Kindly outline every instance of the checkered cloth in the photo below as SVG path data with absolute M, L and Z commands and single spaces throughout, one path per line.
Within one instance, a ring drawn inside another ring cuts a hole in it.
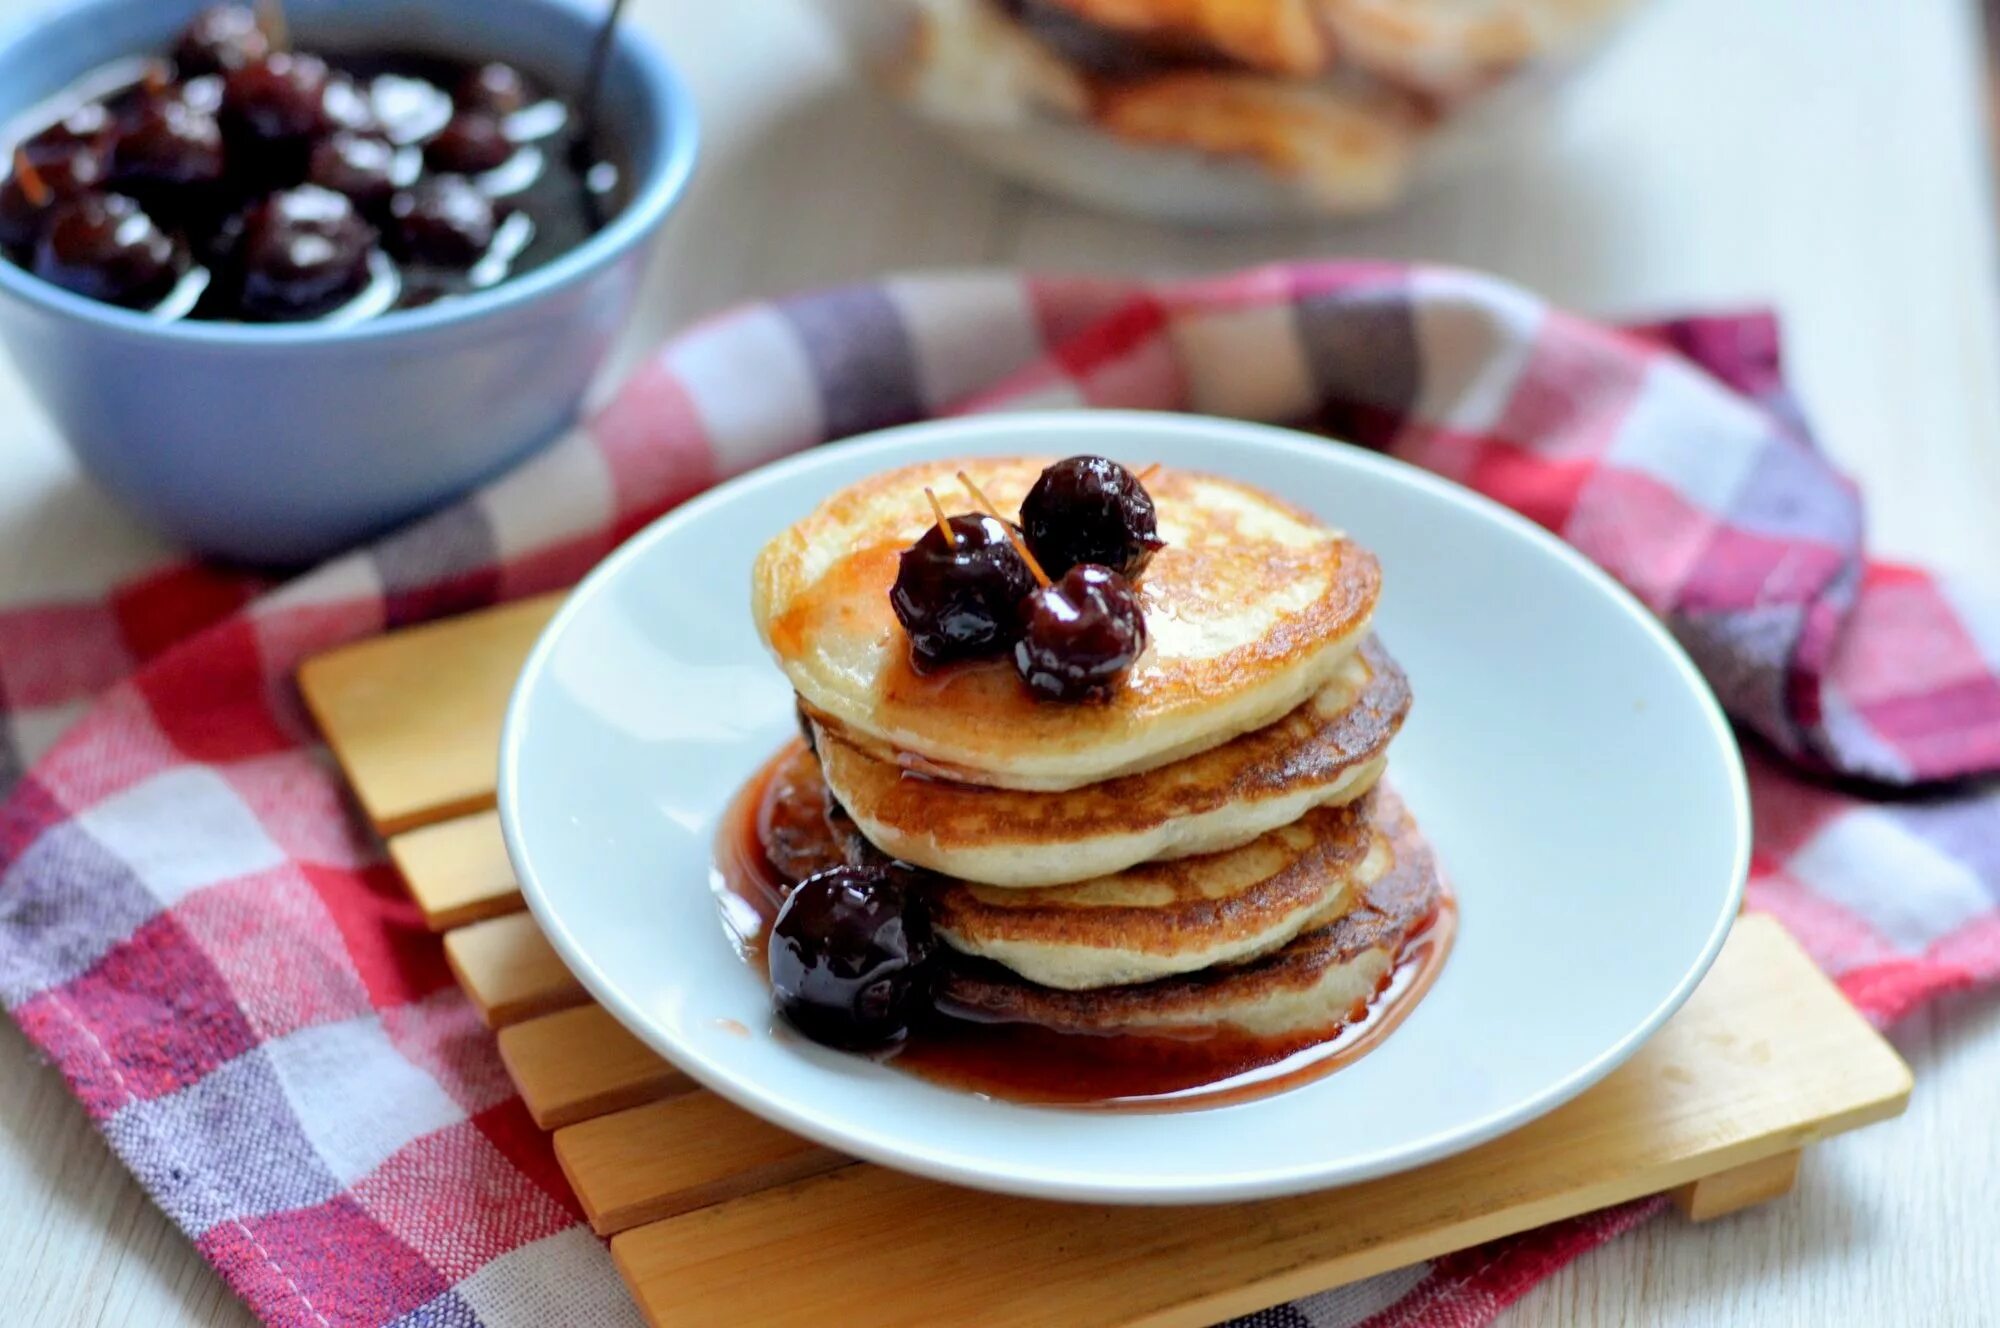
M 1857 493 L 1818 456 L 1780 381 L 1775 327 L 1764 317 L 1701 318 L 1617 332 L 1576 319 L 1499 282 L 1457 271 L 1324 263 L 1161 285 L 989 275 L 898 279 L 740 309 L 662 347 L 570 438 L 471 500 L 282 586 L 190 565 L 168 568 L 93 600 L 0 610 L 0 770 L 15 786 L 0 812 L 0 995 L 153 1196 L 254 1309 L 272 1324 L 626 1325 L 637 1317 L 471 1011 L 302 713 L 290 679 L 306 655 L 389 627 L 569 584 L 639 525 L 720 478 L 829 439 L 940 414 L 1037 406 L 1145 406 L 1293 423 L 1352 439 L 1452 477 L 1527 513 L 1600 561 L 1668 622 L 1749 734 L 1757 842 L 1749 899 L 1787 924 L 1870 1017 L 1890 1021 L 1938 992 L 2000 977 L 2000 792 L 1947 781 L 2000 767 L 2000 603 L 1925 573 L 1866 560 Z M 1656 1200 L 1534 1232 L 1252 1317 L 1261 1324 L 1478 1325 L 1567 1259 L 1656 1212 Z

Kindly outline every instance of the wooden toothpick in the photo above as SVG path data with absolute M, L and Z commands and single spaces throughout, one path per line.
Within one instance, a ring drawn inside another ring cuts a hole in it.
M 956 549 L 957 539 L 939 502 L 931 488 L 927 485 L 923 491 L 933 512 L 937 528 L 943 539 L 947 549 Z
M 1161 463 L 1155 462 L 1145 467 L 1135 478 L 1142 486 L 1156 473 L 1161 469 Z
M 969 492 L 980 509 L 1000 523 L 1017 552 L 1027 566 L 1041 588 L 1046 589 L 1051 585 L 1051 581 L 1011 524 L 1001 517 L 994 505 L 962 469 L 956 476 Z
M 290 47 L 288 23 L 280 0 L 255 0 L 255 9 L 257 17 L 257 25 L 263 32 L 273 51 L 287 51 Z

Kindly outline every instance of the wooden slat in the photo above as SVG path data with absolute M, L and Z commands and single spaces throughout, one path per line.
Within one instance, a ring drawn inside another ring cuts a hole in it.
M 506 850 L 497 813 L 489 811 L 433 824 L 390 838 L 387 845 L 391 856 L 432 931 L 446 931 L 482 919 L 521 910 L 523 903 Z
M 529 1020 L 499 1030 L 500 1053 L 536 1124 L 547 1131 L 693 1089 L 693 1083 L 622 1027 L 600 1005 L 590 1004 Z
M 488 1026 L 496 1028 L 583 1002 L 587 995 L 539 930 L 530 914 L 523 912 L 477 922 L 445 934 L 445 955 L 460 984 L 472 999 Z
M 761 1326 L 824 1325 L 830 1306 L 864 1306 L 872 1324 L 961 1323 L 972 1306 L 981 1325 L 1202 1325 L 1566 1217 L 1743 1167 L 1902 1110 L 1910 1088 L 1909 1070 L 1774 922 L 1742 919 L 1715 970 L 1684 1009 L 1632 1060 L 1583 1097 L 1494 1143 L 1409 1173 L 1293 1199 L 1192 1209 L 1080 1206 L 998 1197 L 863 1165 L 626 1231 L 612 1240 L 613 1254 L 654 1325 L 737 1325 L 750 1304 Z
M 493 803 L 499 733 L 507 698 L 529 649 L 560 602 L 560 596 L 544 596 L 500 608 L 365 640 L 307 661 L 298 674 L 302 694 L 376 829 L 386 835 L 488 807 Z
M 1776 1198 L 1790 1191 L 1795 1184 L 1802 1158 L 1802 1150 L 1794 1149 L 1707 1177 L 1676 1189 L 1672 1197 L 1677 1208 L 1692 1221 L 1709 1221 Z
M 594 1230 L 603 1235 L 747 1195 L 850 1164 L 849 1159 L 787 1133 L 703 1090 L 580 1123 L 554 1133 L 556 1154 Z M 795 1233 L 803 1239 L 812 1233 L 802 1227 Z

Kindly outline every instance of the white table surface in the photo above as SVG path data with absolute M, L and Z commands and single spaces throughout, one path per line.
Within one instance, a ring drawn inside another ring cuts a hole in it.
M 687 71 L 707 120 L 699 182 L 655 263 L 636 347 L 728 301 L 900 267 L 1017 263 L 1070 269 L 1197 270 L 1291 255 L 1363 254 L 1448 261 L 1497 270 L 1580 310 L 1610 314 L 1768 303 L 1785 317 L 1794 382 L 1831 451 L 1866 484 L 1879 549 L 2000 576 L 2000 322 L 1974 0 L 1661 0 L 1573 92 L 1561 130 L 1389 220 L 1320 233 L 1217 236 L 1171 232 L 1078 212 L 991 180 L 854 86 L 802 0 L 635 0 L 635 19 L 659 37 Z M 1799 1189 L 1778 1203 L 1705 1227 L 1667 1219 L 1585 1258 L 1531 1292 L 1503 1321 L 1512 1324 L 1968 1324 L 1993 1321 L 2000 1298 L 2000 998 L 1970 995 L 1917 1015 L 1894 1033 L 1918 1078 L 1906 1117 L 1810 1150 Z M 238 1325 L 252 1320 L 129 1178 L 22 1036 L 5 1025 L 0 1049 L 0 1321 L 38 1324 Z M 81 480 L 10 370 L 0 364 L 0 604 L 84 590 L 158 553 Z M 0 0 L 0 20 L 32 12 L 39 0 Z

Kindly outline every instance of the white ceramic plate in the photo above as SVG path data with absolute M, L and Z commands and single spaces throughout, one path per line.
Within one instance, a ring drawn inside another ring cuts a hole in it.
M 1715 957 L 1738 907 L 1748 856 L 1747 800 L 1739 754 L 1710 692 L 1673 641 L 1630 596 L 1554 537 L 1464 489 L 1361 450 L 1266 427 L 1180 416 L 1098 412 L 1001 415 L 906 428 L 804 454 L 719 487 L 637 535 L 582 584 L 547 629 L 516 688 L 504 734 L 498 797 L 509 849 L 530 907 L 582 984 L 637 1036 L 709 1088 L 782 1126 L 853 1155 L 962 1184 L 1063 1199 L 1157 1203 L 1241 1199 L 1331 1186 L 1408 1168 L 1485 1141 L 1562 1103 L 1617 1066 L 1680 1005 Z M 749 571 L 759 546 L 839 486 L 926 456 L 1086 452 L 1212 470 L 1267 488 L 1347 530 L 1378 553 L 1386 573 L 1377 627 L 1412 678 L 1416 708 L 1392 752 L 1392 775 L 1458 887 L 1462 923 L 1456 947 L 1432 991 L 1382 1046 L 1342 1072 L 1256 1102 L 1160 1114 L 1031 1107 L 980 1098 L 808 1043 L 774 1022 L 764 977 L 740 961 L 719 922 L 709 876 L 720 816 L 733 793 L 794 730 L 791 692 L 759 643 L 748 615 Z

